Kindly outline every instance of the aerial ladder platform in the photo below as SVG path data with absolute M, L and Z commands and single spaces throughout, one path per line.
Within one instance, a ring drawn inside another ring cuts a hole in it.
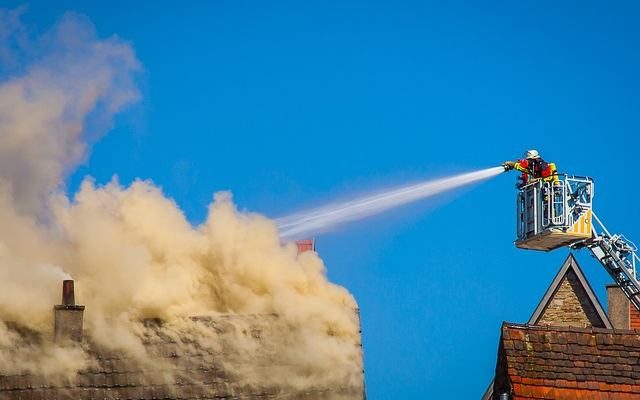
M 593 211 L 594 183 L 592 178 L 559 174 L 549 180 L 535 179 L 523 185 L 518 185 L 517 204 L 517 238 L 514 243 L 518 248 L 543 251 L 549 251 L 564 247 L 575 249 L 587 248 L 600 263 L 637 309 L 640 310 L 640 282 L 635 263 L 640 262 L 635 244 L 621 235 L 611 235 Z

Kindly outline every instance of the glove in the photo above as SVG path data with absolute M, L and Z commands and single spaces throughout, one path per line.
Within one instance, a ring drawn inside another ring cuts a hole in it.
M 503 168 L 504 166 L 505 171 L 508 171 L 514 169 L 515 163 L 516 162 L 511 161 L 507 161 L 502 164 Z

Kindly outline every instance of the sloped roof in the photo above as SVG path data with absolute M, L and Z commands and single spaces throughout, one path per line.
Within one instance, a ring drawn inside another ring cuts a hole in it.
M 570 253 L 546 291 L 528 322 L 526 326 L 546 325 L 545 332 L 563 332 L 569 329 L 575 329 L 587 327 L 596 329 L 600 328 L 613 329 L 609 318 L 598 299 L 574 256 Z M 500 394 L 495 378 L 491 383 L 482 397 L 482 400 L 497 399 Z M 511 381 L 500 382 L 502 388 L 511 386 Z M 499 352 L 497 372 L 501 365 L 501 353 Z M 565 397 L 547 397 L 550 398 L 576 398 L 571 396 Z M 502 349 L 503 341 L 501 337 L 500 348 Z M 547 381 L 556 378 L 542 378 Z M 587 397 L 591 399 L 599 399 L 599 397 Z M 580 363 L 574 368 L 581 368 Z M 519 397 L 523 398 L 537 398 L 535 397 Z M 600 368 L 596 364 L 593 368 Z
M 358 380 L 350 379 L 347 373 L 331 383 L 317 384 L 323 377 L 310 376 L 310 384 L 303 386 L 292 386 L 268 378 L 278 372 L 288 372 L 293 367 L 279 362 L 266 337 L 276 334 L 272 329 L 279 316 L 266 315 L 222 315 L 215 317 L 199 317 L 185 318 L 180 326 L 190 325 L 197 334 L 187 334 L 167 326 L 160 320 L 145 320 L 143 345 L 148 357 L 141 360 L 123 351 L 110 350 L 99 347 L 89 338 L 81 345 L 91 360 L 87 367 L 71 377 L 56 379 L 32 372 L 12 373 L 0 373 L 0 399 L 9 400 L 78 399 L 127 399 L 136 400 L 159 399 L 233 399 L 334 400 L 361 400 L 365 398 L 364 379 L 363 371 Z M 251 355 L 250 377 L 243 376 L 237 360 L 237 350 L 227 347 L 225 337 L 239 335 L 256 350 Z M 355 360 L 353 367 L 362 371 L 363 365 L 361 360 Z M 207 338 L 221 342 L 215 346 L 205 345 Z M 26 341 L 38 342 L 37 338 L 25 337 Z
M 497 364 L 493 398 L 497 398 L 503 390 L 512 390 L 513 400 L 527 399 L 640 399 L 640 331 L 624 331 L 600 328 L 550 327 L 503 323 Z
M 572 316 L 579 312 L 581 319 L 585 321 L 583 326 L 591 326 L 611 329 L 613 327 L 606 313 L 573 255 L 570 253 L 547 290 L 528 322 L 529 324 L 570 326 L 578 324 L 578 320 L 572 320 Z M 556 301 L 560 293 L 565 296 L 569 295 L 573 296 L 575 301 L 569 302 L 564 299 Z M 544 318 L 549 316 L 551 310 L 557 311 L 560 315 L 556 318 Z

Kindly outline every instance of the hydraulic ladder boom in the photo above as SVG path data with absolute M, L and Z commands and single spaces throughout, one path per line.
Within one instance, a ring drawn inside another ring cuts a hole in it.
M 601 264 L 637 309 L 640 310 L 640 284 L 638 275 L 636 269 L 636 261 L 640 261 L 636 253 L 637 247 L 622 235 L 610 235 L 604 226 L 597 217 L 593 214 L 594 219 L 596 220 L 604 232 L 599 234 L 595 230 L 592 226 L 592 238 L 574 244 L 568 247 L 577 249 L 587 247 L 591 253 Z
M 519 248 L 534 250 L 550 251 L 562 247 L 577 249 L 587 248 L 591 253 L 598 260 L 635 307 L 640 311 L 640 280 L 636 268 L 636 261 L 640 262 L 637 253 L 637 247 L 622 235 L 611 235 L 592 210 L 592 202 L 594 194 L 594 181 L 590 178 L 561 175 L 550 181 L 536 180 L 518 188 L 517 205 L 517 230 L 518 238 L 514 244 Z M 600 234 L 594 226 L 594 221 L 600 226 Z

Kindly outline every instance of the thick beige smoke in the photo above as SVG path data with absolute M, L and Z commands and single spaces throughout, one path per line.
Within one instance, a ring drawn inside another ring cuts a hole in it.
M 129 44 L 115 38 L 98 40 L 93 26 L 83 17 L 73 14 L 67 14 L 47 33 L 28 45 L 30 52 L 38 52 L 32 56 L 38 60 L 28 64 L 20 74 L 5 80 L 0 89 L 0 177 L 11 186 L 11 194 L 17 207 L 22 211 L 32 214 L 42 212 L 52 191 L 60 187 L 62 179 L 82 161 L 86 154 L 87 139 L 95 139 L 105 132 L 111 116 L 123 107 L 139 99 L 139 94 L 133 83 L 132 72 L 141 69 Z M 5 25 L 17 29 L 15 21 L 17 11 L 5 11 L 0 16 L 4 20 L 14 21 Z
M 0 11 L 1 37 L 19 37 L 31 50 L 47 49 L 0 83 L 0 221 L 0 280 L 4 286 L 0 293 L 0 373 L 37 371 L 70 377 L 90 363 L 81 348 L 64 350 L 44 339 L 46 351 L 32 348 L 7 326 L 14 324 L 46 338 L 52 333 L 52 306 L 60 302 L 60 281 L 71 276 L 76 282 L 76 299 L 86 306 L 85 329 L 88 336 L 102 347 L 124 350 L 143 361 L 146 355 L 141 339 L 141 319 L 161 317 L 176 335 L 196 335 L 213 349 L 233 347 L 238 361 L 227 367 L 250 379 L 304 387 L 320 377 L 330 382 L 335 373 L 358 380 L 358 321 L 353 312 L 356 302 L 345 289 L 327 281 L 324 265 L 315 253 L 298 254 L 294 245 L 282 246 L 274 222 L 258 214 L 237 211 L 229 193 L 216 194 L 205 223 L 194 228 L 173 201 L 169 199 L 151 182 L 140 180 L 125 188 L 115 181 L 97 186 L 88 178 L 71 200 L 63 193 L 65 177 L 86 158 L 90 142 L 107 130 L 113 114 L 140 98 L 134 79 L 141 68 L 129 43 L 116 38 L 98 39 L 92 25 L 83 16 L 65 14 L 48 33 L 32 42 L 22 36 L 23 28 L 17 21 L 19 11 Z M 279 374 L 256 361 L 255 341 L 243 340 L 242 319 L 231 320 L 221 334 L 203 330 L 193 331 L 195 325 L 185 323 L 185 316 L 213 316 L 223 314 L 272 315 L 270 342 L 261 344 L 286 368 Z M 355 370 L 345 371 L 339 367 L 356 365 Z

